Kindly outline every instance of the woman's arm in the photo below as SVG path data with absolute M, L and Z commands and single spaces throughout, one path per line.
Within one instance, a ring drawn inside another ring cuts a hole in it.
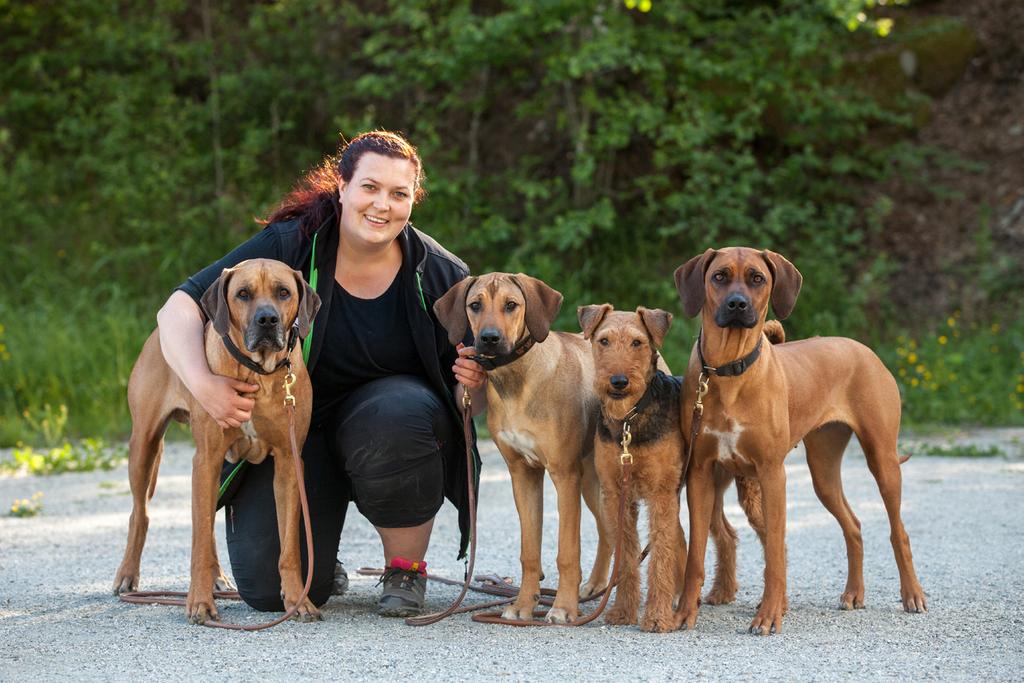
M 259 387 L 236 379 L 213 374 L 207 363 L 204 345 L 204 317 L 198 305 L 188 294 L 180 290 L 172 293 L 157 315 L 158 327 L 161 350 L 167 363 L 208 414 L 223 428 L 237 427 L 250 419 L 254 400 L 241 394 L 258 391 Z

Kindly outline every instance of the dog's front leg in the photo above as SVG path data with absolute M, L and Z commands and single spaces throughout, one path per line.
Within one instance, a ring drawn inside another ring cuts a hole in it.
M 667 632 L 676 628 L 672 605 L 676 590 L 679 550 L 678 544 L 682 541 L 682 553 L 685 554 L 685 538 L 680 538 L 679 517 L 679 498 L 674 489 L 649 497 L 649 540 L 651 548 L 650 564 L 648 570 L 648 595 L 643 618 L 640 624 L 641 629 L 648 632 Z
M 702 459 L 698 457 L 691 465 L 687 477 L 686 493 L 690 522 L 690 544 L 688 552 L 683 592 L 676 616 L 676 625 L 691 629 L 695 628 L 704 578 L 704 561 L 714 503 L 714 482 L 713 469 L 714 461 L 712 457 Z
M 216 556 L 211 552 L 214 542 L 214 523 L 220 470 L 223 459 L 223 451 L 218 440 L 210 438 L 202 439 L 197 438 L 197 449 L 193 461 L 192 492 L 192 537 L 190 585 L 186 602 L 186 613 L 191 624 L 202 624 L 209 620 L 216 620 L 218 615 L 213 596 L 214 581 L 220 569 Z M 193 427 L 194 435 L 200 431 Z
M 559 524 L 557 564 L 559 576 L 556 598 L 546 617 L 547 621 L 553 623 L 565 623 L 576 619 L 579 615 L 579 588 L 581 580 L 580 547 L 581 494 L 580 487 L 581 472 L 578 463 L 572 462 L 569 467 L 551 468 L 550 473 L 557 495 Z
M 307 597 L 299 604 L 299 600 L 304 584 L 301 569 L 299 536 L 300 532 L 300 503 L 295 470 L 290 449 L 286 451 L 274 448 L 274 492 L 280 541 L 279 572 L 285 609 L 298 605 L 295 618 L 304 622 L 314 621 L 322 618 L 319 611 Z
M 786 610 L 786 557 L 785 534 L 786 512 L 786 476 L 784 467 L 780 460 L 757 470 L 762 492 L 762 505 L 766 529 L 765 557 L 766 565 L 764 576 L 765 583 L 763 597 L 757 613 L 749 628 L 752 634 L 764 635 L 781 631 L 782 618 Z
M 519 594 L 514 603 L 504 609 L 502 616 L 507 619 L 531 620 L 540 595 L 542 526 L 543 508 L 543 480 L 544 470 L 530 467 L 517 458 L 506 458 L 511 476 L 514 498 L 521 525 L 521 556 L 522 578 Z

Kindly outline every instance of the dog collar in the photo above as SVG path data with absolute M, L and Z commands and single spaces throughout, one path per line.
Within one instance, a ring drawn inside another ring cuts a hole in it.
M 656 370 L 651 382 L 648 385 L 640 399 L 628 413 L 624 417 L 622 421 L 624 425 L 631 423 L 651 402 L 653 397 L 653 387 L 665 376 L 662 371 Z
M 290 355 L 296 344 L 298 339 L 298 325 L 297 320 L 292 326 L 290 330 L 287 345 L 287 352 L 285 356 L 272 370 L 268 371 L 264 370 L 261 366 L 245 355 L 234 343 L 227 334 L 222 335 L 221 339 L 227 351 L 231 354 L 234 359 L 247 368 L 261 375 L 269 375 L 286 366 L 290 371 L 291 365 Z
M 478 354 L 468 357 L 482 366 L 485 371 L 491 371 L 495 369 L 511 363 L 524 355 L 536 342 L 532 336 L 528 336 L 518 344 L 510 353 L 499 355 L 490 355 Z
M 712 367 L 707 365 L 702 352 L 702 329 L 698 336 L 697 350 L 700 363 L 704 372 L 722 377 L 741 375 L 759 358 L 764 337 L 762 335 L 753 351 L 741 359 L 735 360 L 718 367 Z

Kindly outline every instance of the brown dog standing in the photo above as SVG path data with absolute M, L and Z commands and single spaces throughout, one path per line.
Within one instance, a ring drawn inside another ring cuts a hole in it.
M 287 360 L 297 380 L 290 390 L 296 399 L 295 420 L 296 442 L 302 446 L 308 429 L 312 392 L 298 339 L 306 335 L 319 305 L 319 297 L 305 282 L 300 273 L 277 261 L 256 258 L 225 270 L 203 296 L 202 304 L 210 320 L 205 332 L 205 351 L 211 372 L 259 385 L 250 421 L 238 428 L 222 429 L 203 409 L 163 359 L 157 330 L 153 332 L 143 347 L 129 380 L 128 397 L 133 423 L 129 446 L 129 474 L 133 500 L 126 551 L 114 582 L 115 594 L 138 588 L 140 561 L 148 527 L 147 504 L 155 489 L 165 430 L 171 419 L 189 423 L 196 445 L 192 476 L 192 528 L 191 579 L 186 605 L 187 618 L 195 624 L 218 618 L 212 590 L 228 583 L 220 568 L 213 534 L 220 475 L 224 460 L 260 462 L 270 453 L 290 459 L 289 422 L 284 403 Z M 299 543 L 299 497 L 294 468 L 281 459 L 274 471 L 274 488 L 281 548 L 279 567 L 286 610 L 297 603 L 304 584 L 300 572 Z M 301 619 L 319 618 L 319 611 L 307 598 L 297 611 Z M 225 338 L 262 372 L 247 368 L 229 352 Z
M 614 605 L 606 614 L 608 624 L 636 624 L 640 597 L 637 503 L 642 500 L 648 504 L 650 555 L 647 602 L 640 628 L 646 631 L 662 632 L 676 628 L 671 604 L 682 592 L 687 545 L 679 520 L 679 498 L 685 466 L 685 440 L 679 424 L 681 384 L 658 353 L 671 324 L 672 316 L 665 311 L 640 307 L 634 312 L 615 312 L 610 304 L 579 307 L 578 316 L 585 338 L 591 341 L 595 367 L 594 388 L 602 404 L 595 448 L 595 460 L 602 489 L 602 503 L 610 532 L 623 534 L 622 555 L 617 561 L 620 573 Z M 722 605 L 733 600 L 737 589 L 735 565 L 737 535 L 724 515 L 723 494 L 733 477 L 716 466 L 716 501 L 710 532 L 715 543 L 717 560 L 714 585 L 705 602 Z M 763 537 L 758 486 L 739 481 L 740 501 L 753 525 Z M 633 463 L 630 490 L 623 492 L 620 457 L 624 423 L 630 423 L 630 451 Z M 619 532 L 616 527 L 620 496 L 627 495 L 623 531 Z
M 717 464 L 760 481 L 766 529 L 766 561 L 764 594 L 750 631 L 765 634 L 780 630 L 786 606 L 786 500 L 784 458 L 803 439 L 816 494 L 842 527 L 848 551 L 849 575 L 841 601 L 843 608 L 863 607 L 862 545 L 860 526 L 843 494 L 840 472 L 842 455 L 852 433 L 856 433 L 887 510 L 905 610 L 916 613 L 925 609 L 925 597 L 914 569 L 909 540 L 900 516 L 901 476 L 897 444 L 901 400 L 894 378 L 872 351 L 851 338 L 817 338 L 775 345 L 766 342 L 763 330 L 769 302 L 780 320 L 788 316 L 796 302 L 803 278 L 791 263 L 776 253 L 745 248 L 709 250 L 678 268 L 674 277 L 687 316 L 701 315 L 702 331 L 692 354 L 684 388 L 682 414 L 684 433 L 689 433 L 699 377 L 711 377 L 687 479 L 691 535 L 684 589 L 677 619 L 691 629 L 696 622 L 708 530 L 714 499 L 713 466 Z
M 462 341 L 468 328 L 472 331 L 476 351 L 488 372 L 488 427 L 508 467 L 521 527 L 522 581 L 518 599 L 502 613 L 505 619 L 531 620 L 540 594 L 544 471 L 548 471 L 557 492 L 559 526 L 557 563 L 559 578 L 556 598 L 546 617 L 549 622 L 564 623 L 579 617 L 578 599 L 595 594 L 606 587 L 611 550 L 600 507 L 600 488 L 592 457 L 599 402 L 593 392 L 593 363 L 588 345 L 580 335 L 548 331 L 562 304 L 562 295 L 539 280 L 522 274 L 493 273 L 461 281 L 435 303 L 434 310 L 454 345 Z M 591 574 L 581 591 L 580 545 L 581 493 L 597 521 L 599 544 Z

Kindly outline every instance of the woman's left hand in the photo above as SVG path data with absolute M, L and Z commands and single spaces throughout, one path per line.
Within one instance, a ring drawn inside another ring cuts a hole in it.
M 467 347 L 460 343 L 456 348 L 458 356 L 452 369 L 456 379 L 464 386 L 471 390 L 478 390 L 485 385 L 487 378 L 486 372 L 480 364 L 469 357 L 476 354 L 475 347 Z

